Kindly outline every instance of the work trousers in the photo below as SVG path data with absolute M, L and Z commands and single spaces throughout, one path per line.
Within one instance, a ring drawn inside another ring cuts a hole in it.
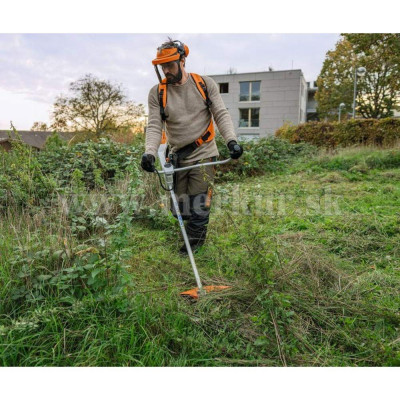
M 185 222 L 186 231 L 191 244 L 203 244 L 206 238 L 210 212 L 212 195 L 215 173 L 215 166 L 204 166 L 185 171 L 179 171 L 174 174 L 174 189 L 182 217 Z M 209 158 L 179 165 L 181 167 L 213 161 L 216 161 L 216 157 Z M 170 208 L 174 216 L 177 217 L 172 201 L 171 200 Z

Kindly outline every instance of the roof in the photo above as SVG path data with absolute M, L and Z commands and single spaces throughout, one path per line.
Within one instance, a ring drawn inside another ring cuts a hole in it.
M 273 74 L 274 73 L 285 72 L 289 72 L 300 71 L 302 74 L 302 70 L 300 69 L 291 69 L 287 70 L 275 70 L 271 71 L 267 70 L 263 71 L 245 72 L 226 73 L 224 74 L 206 74 L 211 77 L 213 76 L 217 77 L 215 76 L 240 75 L 260 74 L 269 73 Z
M 53 131 L 17 131 L 21 138 L 23 142 L 31 146 L 39 149 L 43 148 L 47 138 L 52 135 Z M 9 140 L 13 140 L 17 139 L 17 138 L 13 131 L 7 130 L 0 130 L 0 142 L 4 142 Z M 58 132 L 61 139 L 67 140 L 72 139 L 73 133 L 69 132 Z

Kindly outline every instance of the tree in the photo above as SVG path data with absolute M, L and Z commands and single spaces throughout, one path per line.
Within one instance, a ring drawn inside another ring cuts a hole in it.
M 336 113 L 340 104 L 344 102 L 345 106 L 342 110 L 343 115 L 351 111 L 353 91 L 353 79 L 352 61 L 355 57 L 353 49 L 349 41 L 341 40 L 336 45 L 335 49 L 327 52 L 322 69 L 317 79 L 317 90 L 315 97 L 317 104 L 317 111 L 320 118 L 336 119 Z
M 316 99 L 318 103 L 318 112 L 320 116 L 333 119 L 337 119 L 337 111 L 340 103 L 345 103 L 344 113 L 352 111 L 354 76 L 354 69 L 361 66 L 366 68 L 367 72 L 363 78 L 358 79 L 357 90 L 357 104 L 356 111 L 365 118 L 382 118 L 392 116 L 399 102 L 400 82 L 400 34 L 342 34 L 342 38 L 336 45 L 334 50 L 328 51 L 320 74 L 317 80 L 317 88 Z
M 128 100 L 121 86 L 122 85 L 114 85 L 108 81 L 101 80 L 89 74 L 80 79 L 70 84 L 70 91 L 72 92 L 70 96 L 60 96 L 56 99 L 52 116 L 53 122 L 51 128 L 63 131 L 75 131 L 93 134 L 97 137 L 121 130 L 125 130 L 135 125 L 140 117 L 144 115 L 144 106 Z
M 398 61 L 400 57 L 400 33 L 391 34 L 372 33 L 371 34 L 342 34 L 342 36 L 353 44 L 355 51 L 359 53 L 363 52 L 367 54 L 375 52 L 377 48 L 386 52 L 392 57 L 397 58 Z
M 37 122 L 34 122 L 31 128 L 31 131 L 47 131 L 48 129 L 47 123 L 41 122 L 35 121 Z

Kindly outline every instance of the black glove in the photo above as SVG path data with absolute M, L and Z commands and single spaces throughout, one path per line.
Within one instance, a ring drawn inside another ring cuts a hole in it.
M 154 172 L 155 170 L 155 158 L 152 154 L 144 153 L 142 157 L 141 164 L 141 166 L 145 171 L 150 172 Z
M 228 149 L 229 149 L 231 158 L 234 159 L 238 159 L 243 153 L 243 149 L 235 140 L 231 140 L 227 145 Z

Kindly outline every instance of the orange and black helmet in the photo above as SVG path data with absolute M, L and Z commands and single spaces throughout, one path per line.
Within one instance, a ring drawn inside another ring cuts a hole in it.
M 157 65 L 179 60 L 183 57 L 187 57 L 189 53 L 189 48 L 183 43 L 177 40 L 175 40 L 169 44 L 162 46 L 157 49 L 157 57 L 152 60 L 152 64 L 156 66 Z

